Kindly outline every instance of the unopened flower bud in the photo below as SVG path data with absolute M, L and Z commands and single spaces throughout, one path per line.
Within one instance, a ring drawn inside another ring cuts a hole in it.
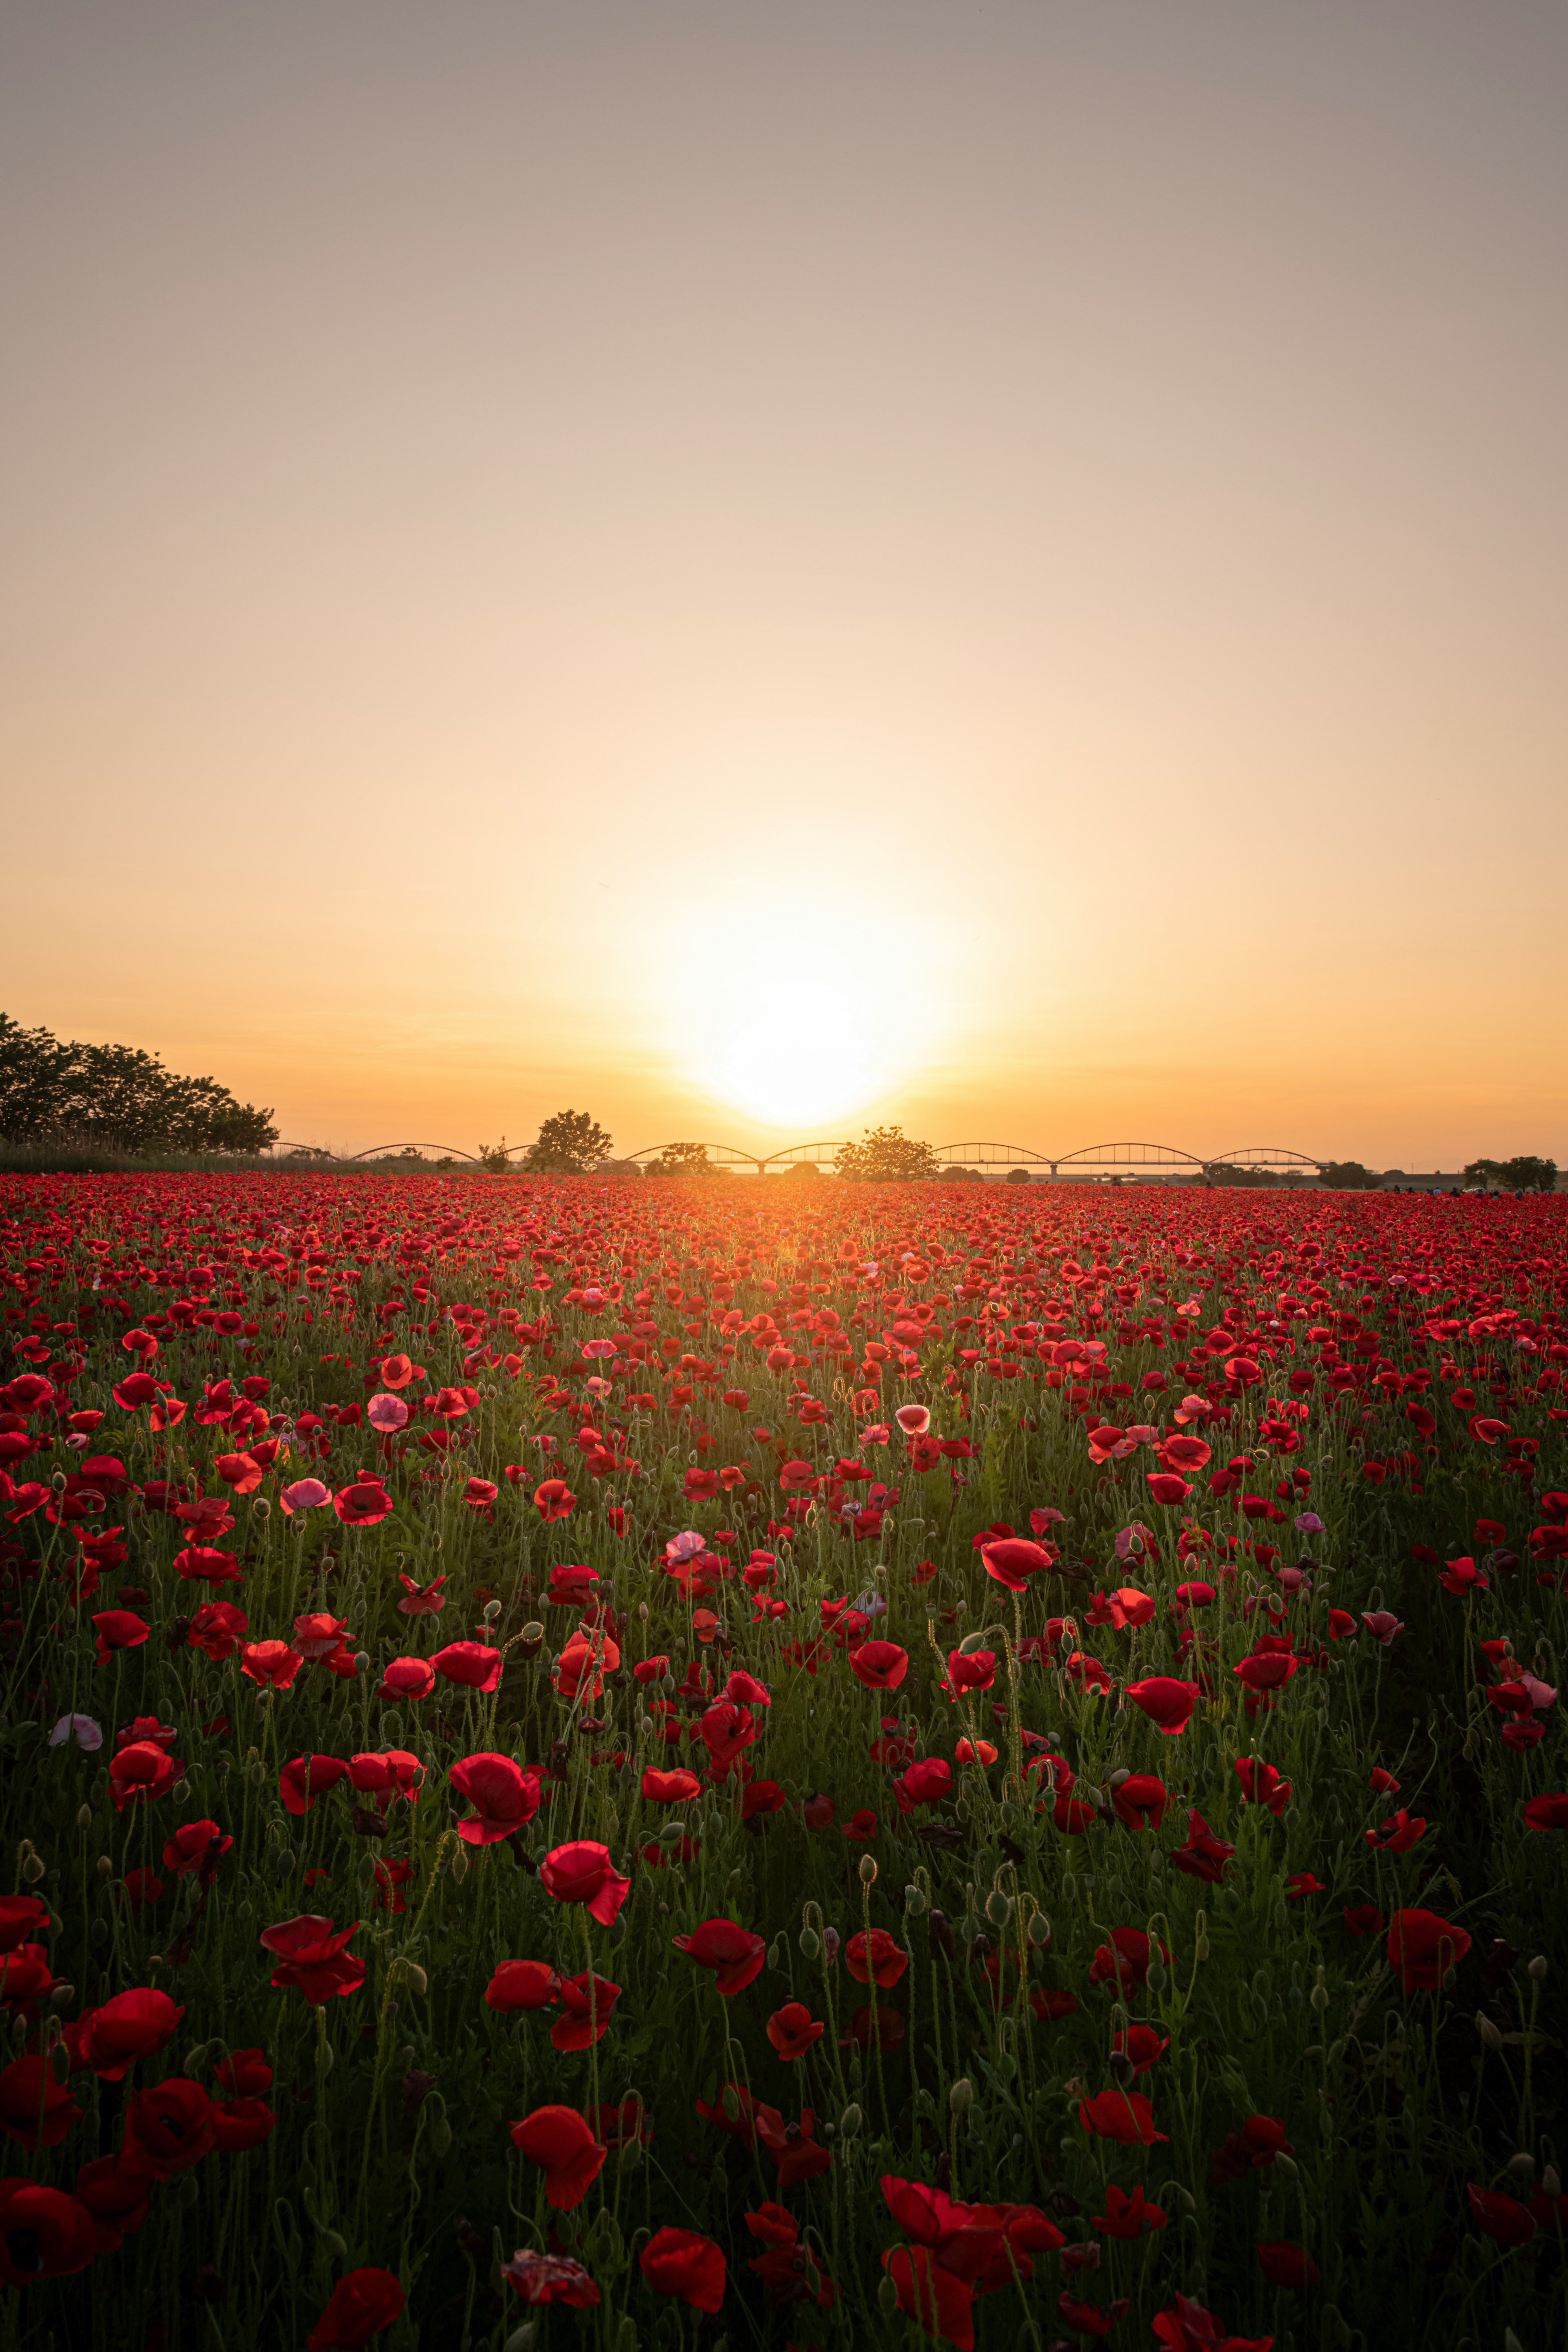
M 847 2139 L 854 2137 L 860 2130 L 863 2119 L 862 2111 L 858 2105 L 852 2103 L 845 2110 L 840 2119 L 839 2129 L 841 2136 Z
M 85 1832 L 90 1827 L 93 1818 L 92 1809 L 85 1803 L 79 1809 L 77 1816 L 77 1825 L 79 1830 Z
M 815 1930 L 805 1927 L 800 1933 L 798 1939 L 798 1948 L 807 1960 L 815 1960 L 819 1955 L 821 1948 L 820 1939 Z
M 1521 2150 L 1510 2158 L 1506 2168 L 1510 2176 L 1519 2180 L 1528 2182 L 1533 2175 L 1535 2168 L 1535 2159 L 1532 2154 Z
M 460 1843 L 453 1856 L 450 1867 L 452 1878 L 459 1884 L 465 1879 L 468 1872 L 469 1863 L 466 1845 Z
M 1287 2179 L 1294 2180 L 1298 2176 L 1298 2168 L 1292 2158 L 1282 2151 L 1279 2151 L 1275 2155 L 1273 2161 L 1274 2169 L 1279 2172 Z
M 1531 1958 L 1528 1966 L 1528 1972 L 1531 1979 L 1538 1985 L 1545 1981 L 1548 1972 L 1548 1962 L 1544 1956 L 1539 1955 Z
M 1554 2200 L 1562 2195 L 1561 2179 L 1555 2166 L 1548 2164 L 1543 2169 L 1542 2177 L 1542 2191 L 1547 2197 Z
M 973 2086 L 968 2078 L 959 2078 L 951 2087 L 949 2096 L 950 2110 L 955 2117 L 962 2118 L 966 2115 L 973 2103 L 974 2097 Z
M 34 1853 L 28 1855 L 21 1868 L 21 1875 L 26 1884 L 35 1885 L 46 1875 L 46 1864 L 41 1857 Z
M 1487 2049 L 1493 2052 L 1500 2051 L 1503 2046 L 1503 2038 L 1500 2031 L 1494 2021 L 1483 2012 L 1477 2011 L 1475 2022 L 1482 2042 Z
M 421 1966 L 405 1958 L 402 1963 L 402 1975 L 413 1991 L 422 1997 L 427 1992 L 428 1983 L 426 1973 Z
M 112 1874 L 114 1865 L 110 1855 L 103 1854 L 98 1858 L 95 1867 L 100 1876 L 107 1877 Z
M 897 2314 L 899 2306 L 897 2287 L 894 2280 L 890 2274 L 885 2273 L 878 2285 L 878 2300 L 879 2308 L 884 2316 L 890 2320 Z
M 858 1865 L 858 1874 L 861 1885 L 868 1888 L 875 1885 L 878 1875 L 878 1866 L 874 1858 L 868 1854 L 861 1857 Z
M 918 1885 L 909 1885 L 905 1890 L 904 1906 L 907 1916 L 921 1916 L 928 1908 L 926 1895 Z

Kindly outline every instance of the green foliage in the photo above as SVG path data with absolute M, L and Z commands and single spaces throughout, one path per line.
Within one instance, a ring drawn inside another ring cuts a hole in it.
M 1510 1191 L 1551 1192 L 1556 1189 L 1557 1168 L 1554 1160 L 1534 1155 L 1520 1155 L 1503 1161 L 1481 1158 L 1467 1164 L 1463 1174 L 1472 1181 L 1483 1181 Z
M 659 1157 L 647 1165 L 646 1172 L 649 1177 L 668 1178 L 707 1178 L 728 1172 L 709 1160 L 705 1146 L 698 1142 L 679 1141 L 665 1146 Z
M 105 1146 L 127 1152 L 258 1153 L 278 1138 L 270 1110 L 241 1104 L 211 1076 L 184 1077 L 172 1073 L 155 1055 L 130 1046 L 60 1042 L 43 1027 L 28 1030 L 0 1012 L 0 1138 L 17 1143 L 58 1139 Z
M 860 1143 L 846 1142 L 839 1150 L 835 1163 L 837 1174 L 854 1181 L 871 1182 L 900 1181 L 935 1177 L 939 1172 L 934 1152 L 929 1144 L 905 1137 L 900 1126 L 892 1125 L 864 1130 Z
M 1351 1160 L 1343 1162 L 1326 1162 L 1321 1166 L 1320 1180 L 1321 1184 L 1333 1189 L 1363 1191 L 1378 1189 L 1383 1181 L 1381 1175 L 1358 1161 Z
M 536 1142 L 528 1150 L 523 1164 L 527 1172 L 575 1175 L 589 1172 L 609 1155 L 612 1139 L 588 1113 L 567 1108 L 543 1120 Z

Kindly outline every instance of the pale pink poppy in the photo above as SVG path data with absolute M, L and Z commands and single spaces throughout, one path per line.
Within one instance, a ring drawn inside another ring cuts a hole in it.
M 409 1409 L 400 1397 L 388 1392 L 381 1392 L 372 1398 L 366 1407 L 366 1417 L 371 1426 L 385 1434 L 392 1434 L 403 1429 L 409 1420 Z
M 911 1439 L 926 1434 L 930 1428 L 931 1419 L 929 1409 L 920 1404 L 908 1404 L 899 1408 L 894 1416 L 899 1427 L 905 1436 Z
M 313 1477 L 300 1480 L 282 1489 L 279 1496 L 280 1506 L 286 1516 L 300 1510 L 324 1506 L 331 1500 L 331 1490 L 321 1481 Z

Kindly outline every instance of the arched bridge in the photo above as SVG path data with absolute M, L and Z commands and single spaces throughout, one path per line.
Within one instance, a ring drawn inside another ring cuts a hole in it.
M 1168 1181 L 1184 1176 L 1194 1181 L 1230 1171 L 1316 1175 L 1329 1163 L 1323 1158 L 1281 1146 L 1242 1147 L 1205 1158 L 1167 1144 L 1142 1141 L 1115 1141 L 1055 1154 L 1008 1142 L 969 1139 L 935 1148 L 939 1171 L 977 1171 L 989 1175 L 1020 1171 L 1036 1181 Z M 644 1148 L 627 1158 L 638 1169 L 700 1156 L 714 1169 L 763 1176 L 805 1167 L 832 1171 L 844 1146 L 841 1139 L 791 1145 L 765 1155 L 731 1144 L 681 1141 Z M 479 1154 L 443 1144 L 383 1144 L 348 1156 L 317 1147 L 279 1142 L 271 1147 L 274 1156 L 331 1160 L 344 1166 L 390 1159 L 429 1166 L 426 1152 L 476 1167 L 483 1164 Z M 509 1148 L 509 1160 L 532 1148 L 525 1143 Z

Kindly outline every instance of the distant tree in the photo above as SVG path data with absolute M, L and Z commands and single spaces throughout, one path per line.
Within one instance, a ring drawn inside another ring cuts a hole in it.
M 587 1113 L 568 1109 L 544 1119 L 536 1141 L 530 1147 L 522 1165 L 531 1173 L 582 1174 L 592 1171 L 609 1155 L 612 1139 Z
M 936 1172 L 943 1182 L 969 1181 L 985 1181 L 979 1170 L 956 1163 L 943 1164 Z
M 505 1175 L 510 1170 L 510 1161 L 504 1134 L 500 1143 L 494 1147 L 479 1145 L 478 1155 L 479 1162 L 487 1171 Z
M 664 1147 L 658 1158 L 648 1163 L 646 1171 L 648 1176 L 663 1178 L 704 1178 L 717 1175 L 722 1172 L 708 1157 L 706 1147 L 698 1142 L 681 1140 Z
M 1015 1167 L 1009 1171 L 1005 1181 L 1010 1184 L 1028 1184 L 1032 1180 L 1028 1171 L 1021 1167 Z
M 0 1135 L 13 1141 L 68 1136 L 87 1137 L 131 1152 L 162 1150 L 214 1153 L 262 1151 L 278 1139 L 271 1111 L 239 1102 L 211 1076 L 183 1077 L 142 1049 L 60 1042 L 42 1027 L 29 1031 L 0 1013 Z
M 1379 1174 L 1358 1161 L 1321 1163 L 1319 1180 L 1323 1185 L 1337 1189 L 1370 1190 L 1379 1188 L 1382 1180 Z
M 1557 1169 L 1553 1160 L 1533 1155 L 1518 1155 L 1505 1161 L 1481 1159 L 1468 1164 L 1463 1171 L 1468 1181 L 1493 1183 L 1507 1190 L 1551 1192 L 1555 1190 Z
M 795 1180 L 816 1181 L 820 1179 L 821 1171 L 816 1162 L 808 1160 L 785 1162 L 782 1167 L 772 1168 L 767 1171 L 771 1177 Z
M 936 1177 L 939 1171 L 933 1150 L 927 1143 L 905 1137 L 900 1127 L 894 1125 L 864 1131 L 861 1143 L 846 1142 L 837 1151 L 835 1172 L 852 1181 L 879 1182 Z

